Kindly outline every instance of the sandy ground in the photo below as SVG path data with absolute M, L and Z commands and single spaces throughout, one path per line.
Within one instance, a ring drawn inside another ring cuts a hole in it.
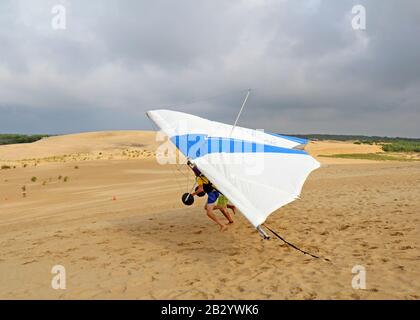
M 204 198 L 197 199 L 193 207 L 183 207 L 179 197 L 187 188 L 187 178 L 173 166 L 159 166 L 154 159 L 154 132 L 126 132 L 88 133 L 49 138 L 29 145 L 0 146 L 0 165 L 11 165 L 12 169 L 0 169 L 0 298 L 79 299 L 155 299 L 262 299 L 420 299 L 420 251 L 419 220 L 420 162 L 378 162 L 325 158 L 318 158 L 324 165 L 312 174 L 304 186 L 301 198 L 271 215 L 266 223 L 290 241 L 332 261 L 316 260 L 289 248 L 276 239 L 263 241 L 247 221 L 239 214 L 227 232 L 221 233 L 203 212 Z M 340 153 L 376 152 L 373 146 L 334 142 L 315 142 L 307 146 L 312 155 Z M 53 265 L 63 265 L 66 270 L 66 290 L 56 290 L 51 287 Z M 366 271 L 366 290 L 352 289 L 352 267 L 362 264 Z

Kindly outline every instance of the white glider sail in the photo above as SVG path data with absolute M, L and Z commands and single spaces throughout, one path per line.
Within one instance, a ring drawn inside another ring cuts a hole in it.
M 309 174 L 321 165 L 301 148 L 309 141 L 305 139 L 267 133 L 262 131 L 238 127 L 209 120 L 181 112 L 166 110 L 154 110 L 147 112 L 148 117 L 164 132 L 181 152 L 192 162 L 196 164 L 198 168 L 242 213 L 256 228 L 262 224 L 273 211 L 297 199 L 300 194 L 304 183 Z

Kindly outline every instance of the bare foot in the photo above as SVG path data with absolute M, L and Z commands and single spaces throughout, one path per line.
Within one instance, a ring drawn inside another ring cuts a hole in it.
M 220 228 L 221 233 L 222 232 L 227 231 L 227 229 L 228 229 L 226 225 L 221 225 Z
M 234 221 L 229 221 L 225 224 L 228 225 L 234 223 Z

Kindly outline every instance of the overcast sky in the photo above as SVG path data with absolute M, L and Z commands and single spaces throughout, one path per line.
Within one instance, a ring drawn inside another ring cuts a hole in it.
M 0 132 L 31 133 L 55 133 L 123 129 L 153 129 L 143 112 L 150 109 L 166 107 L 233 124 L 245 94 L 244 89 L 253 88 L 239 125 L 284 133 L 312 133 L 357 134 L 420 137 L 420 1 L 390 0 L 385 1 L 257 0 L 211 0 L 121 1 L 0 0 Z M 52 7 L 62 3 L 66 9 L 66 30 L 56 30 L 51 27 Z M 352 6 L 362 4 L 366 9 L 366 30 L 353 30 L 352 25 Z M 198 101 L 210 97 L 214 99 Z

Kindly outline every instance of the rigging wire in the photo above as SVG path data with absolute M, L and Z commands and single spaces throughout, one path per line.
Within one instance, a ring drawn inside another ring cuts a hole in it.
M 243 102 L 239 112 L 236 118 L 233 126 L 230 133 L 230 136 L 232 136 L 232 134 L 237 124 L 244 107 L 247 101 L 251 91 L 251 89 L 248 89 L 247 92 L 246 96 Z

